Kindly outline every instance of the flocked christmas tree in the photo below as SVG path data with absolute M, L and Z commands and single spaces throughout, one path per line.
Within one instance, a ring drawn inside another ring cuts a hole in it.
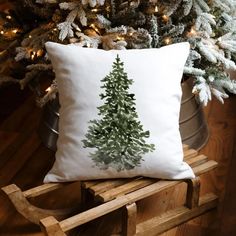
M 124 65 L 121 61 L 118 55 L 113 65 L 113 69 L 108 76 L 101 80 L 103 84 L 100 88 L 104 89 L 104 93 L 100 94 L 100 98 L 104 100 L 104 104 L 98 108 L 101 119 L 91 120 L 86 137 L 83 141 L 85 148 L 95 148 L 96 150 L 92 153 L 89 154 L 96 165 L 103 169 L 110 167 L 114 168 L 118 171 L 132 169 L 140 165 L 145 153 L 152 152 L 155 148 L 153 144 L 147 144 L 144 140 L 150 136 L 149 131 L 144 131 L 142 125 L 138 119 L 138 115 L 135 106 L 135 101 L 134 94 L 129 93 L 129 87 L 133 82 L 133 80 L 129 79 L 124 70 Z
M 214 94 L 222 103 L 228 96 L 227 92 L 236 93 L 236 82 L 230 78 L 227 69 L 236 70 L 236 0 L 11 0 L 15 3 L 0 13 L 0 58 L 0 85 L 9 82 L 19 83 L 22 89 L 27 85 L 34 89 L 38 97 L 39 104 L 42 105 L 55 96 L 57 89 L 55 82 L 47 90 L 46 94 L 40 90 L 40 81 L 53 71 L 45 50 L 44 43 L 49 40 L 66 44 L 73 43 L 79 46 L 85 47 L 102 48 L 106 50 L 114 49 L 149 48 L 157 48 L 169 44 L 188 41 L 192 47 L 184 71 L 186 77 L 194 77 L 193 91 L 205 106 Z

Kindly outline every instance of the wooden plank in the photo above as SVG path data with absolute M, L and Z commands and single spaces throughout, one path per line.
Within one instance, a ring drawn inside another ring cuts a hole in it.
M 140 179 L 133 181 L 127 183 L 115 188 L 112 188 L 104 192 L 102 192 L 96 196 L 96 199 L 99 201 L 104 202 L 109 201 L 120 195 L 125 194 L 151 184 L 159 180 L 157 179 L 153 179 L 144 178 Z M 203 155 L 198 155 L 200 156 L 197 156 L 188 160 L 188 161 L 191 166 L 191 167 L 195 167 L 198 165 L 199 165 L 203 164 L 207 162 L 207 157 Z M 202 166 L 202 168 L 205 168 L 205 166 Z M 210 164 L 209 164 L 210 166 L 212 165 Z
M 82 183 L 82 187 L 86 189 L 90 189 L 91 192 L 95 195 L 99 193 L 103 192 L 107 189 L 105 188 L 112 188 L 120 185 L 123 183 L 127 182 L 127 178 L 126 180 L 120 179 L 119 180 L 115 179 L 116 180 L 101 180 L 83 181 Z M 183 148 L 185 157 L 186 160 L 196 156 L 198 153 L 197 151 L 193 149 L 189 149 L 189 146 L 185 144 L 183 144 Z M 189 161 L 189 163 L 192 163 L 197 161 Z M 201 158 L 205 159 L 202 157 L 201 157 Z
M 14 132 L 9 132 L 1 131 L 0 129 L 0 141 L 1 139 L 0 146 L 0 160 L 1 164 L 3 162 L 1 153 L 11 144 L 12 144 L 19 134 L 20 133 Z
M 40 109 L 35 105 L 35 101 L 33 97 L 29 99 L 21 106 L 5 121 L 1 124 L 0 129 L 1 131 L 8 132 L 15 132 L 19 133 L 18 137 L 1 153 L 0 169 L 2 169 L 7 162 L 7 161 L 12 159 L 14 156 L 18 155 L 18 151 L 21 150 L 23 145 L 28 142 L 31 138 L 33 133 L 37 133 L 36 132 L 41 114 L 41 109 Z M 23 159 L 22 157 L 18 157 L 18 159 Z
M 208 161 L 200 165 L 193 168 L 193 170 L 196 176 L 203 174 L 217 167 L 218 163 L 215 161 L 212 160 Z
M 189 148 L 190 147 L 186 144 L 183 144 L 183 150 L 184 152 L 188 150 Z
M 97 218 L 118 209 L 131 202 L 135 202 L 139 200 L 143 199 L 156 193 L 158 193 L 166 189 L 174 186 L 183 182 L 183 181 L 179 180 L 173 181 L 162 180 L 152 184 L 143 188 L 119 197 L 106 203 L 71 217 L 67 219 L 60 222 L 60 225 L 64 232 L 65 232 L 77 226 L 81 225 Z M 195 174 L 198 175 L 210 170 L 216 167 L 217 163 L 214 161 L 209 161 L 195 168 Z
M 3 186 L 9 183 L 9 182 L 16 174 L 22 167 L 36 149 L 39 147 L 40 143 L 39 137 L 38 137 L 36 133 L 33 133 L 29 139 L 24 143 L 20 149 L 18 149 L 16 154 L 6 163 L 4 167 L 4 171 L 1 171 L 0 174 L 0 186 Z
M 190 158 L 194 157 L 198 155 L 198 151 L 197 151 L 193 149 L 188 149 L 188 150 L 184 152 L 184 160 L 188 160 Z
M 160 179 L 156 179 L 142 178 L 143 179 L 138 179 L 127 183 L 115 188 L 109 190 L 96 196 L 96 198 L 98 201 L 105 202 L 109 201 L 119 196 L 133 191 L 144 187 L 148 185 L 152 184 L 158 181 Z
M 34 122 L 35 121 L 38 121 L 40 117 L 40 108 L 36 107 L 35 101 L 33 96 L 32 96 L 28 99 L 12 113 L 10 117 L 3 122 L 2 123 L 0 126 L 0 130 L 2 131 L 15 132 L 25 132 L 29 130 L 36 122 L 30 124 L 26 122 L 27 121 L 30 119 L 35 118 Z
M 47 193 L 60 188 L 65 186 L 66 185 L 71 184 L 70 182 L 68 183 L 52 183 L 44 184 L 34 188 L 32 188 L 23 192 L 23 195 L 27 198 L 29 198 L 39 196 L 43 194 Z
M 82 181 L 81 183 L 81 187 L 85 189 L 91 188 L 90 187 L 95 185 L 99 183 L 101 183 L 102 180 L 90 180 L 86 181 Z
M 199 207 L 191 209 L 182 206 L 162 214 L 161 215 L 146 221 L 137 225 L 137 229 L 136 236 L 142 236 L 146 235 L 151 236 L 155 236 L 188 221 L 193 218 L 198 216 L 216 207 L 218 202 L 218 199 L 216 195 L 212 194 L 208 194 L 200 198 L 200 203 Z
M 92 185 L 89 189 L 90 192 L 94 195 L 96 195 L 105 191 L 121 185 L 130 181 L 132 181 L 132 179 L 114 179 L 112 180 L 105 180 L 95 185 Z
M 107 214 L 122 207 L 131 202 L 135 202 L 158 192 L 159 192 L 168 187 L 172 187 L 173 186 L 177 184 L 175 183 L 180 183 L 180 181 L 164 181 L 160 182 L 161 181 L 158 182 L 153 184 L 136 191 L 116 198 L 116 199 L 110 201 L 93 208 L 71 217 L 60 222 L 60 225 L 64 232 L 95 219 L 99 217 Z
M 133 204 L 127 204 L 123 212 L 122 219 L 122 235 L 125 236 L 134 236 L 136 232 L 136 228 L 137 212 L 137 207 L 136 203 L 131 203 Z
M 191 158 L 186 160 L 186 161 L 192 168 L 204 163 L 207 162 L 208 158 L 207 156 L 203 155 L 199 155 L 195 157 L 193 157 Z

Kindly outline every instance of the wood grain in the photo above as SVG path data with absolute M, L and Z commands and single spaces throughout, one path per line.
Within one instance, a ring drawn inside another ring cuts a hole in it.
M 236 235 L 236 190 L 235 186 L 236 178 L 236 142 L 236 96 L 231 96 L 222 107 L 215 99 L 211 102 L 206 111 L 207 118 L 210 129 L 211 136 L 207 145 L 201 151 L 202 154 L 207 156 L 212 160 L 219 162 L 219 168 L 210 174 L 202 175 L 203 179 L 201 189 L 201 195 L 214 190 L 220 197 L 220 204 L 219 211 L 210 212 L 203 216 L 199 217 L 165 233 L 161 236 L 187 236 L 212 235 L 221 236 Z M 0 180 L 6 184 L 15 183 L 24 190 L 41 184 L 45 174 L 50 168 L 54 160 L 54 154 L 47 149 L 41 144 L 32 150 L 30 155 L 24 156 L 24 152 L 19 150 L 25 145 L 24 150 L 26 150 L 28 139 L 36 131 L 39 118 L 40 109 L 36 108 L 33 100 L 30 98 L 24 102 L 9 116 L 0 125 L 0 133 L 8 136 L 8 138 L 1 138 L 0 143 L 0 172 L 2 176 L 6 176 L 6 180 Z M 142 202 L 138 202 L 137 207 L 138 212 L 137 219 L 138 224 L 159 213 L 163 213 L 185 202 L 186 184 L 181 184 L 175 189 L 167 189 L 160 195 L 155 195 Z M 10 203 L 1 192 L 0 195 L 0 236 L 41 236 L 40 228 L 28 222 L 16 212 Z M 69 186 L 62 192 L 56 189 L 56 195 L 32 198 L 32 202 L 37 203 L 40 207 L 46 203 L 53 208 L 60 206 L 68 206 L 80 200 L 80 188 L 79 183 L 76 185 Z M 97 229 L 93 229 L 89 226 L 84 228 L 82 235 L 100 235 L 105 236 L 110 234 L 103 234 L 101 225 L 111 228 L 116 228 L 116 217 L 108 217 L 103 224 L 101 220 L 97 225 Z M 1 167 L 1 162 L 3 155 L 5 161 L 2 167 L 8 167 L 5 169 Z M 100 233 L 93 234 L 98 228 Z M 35 143 L 39 142 L 35 136 Z

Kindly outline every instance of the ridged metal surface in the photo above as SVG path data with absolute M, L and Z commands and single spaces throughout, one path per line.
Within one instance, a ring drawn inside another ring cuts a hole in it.
M 182 83 L 182 89 L 183 93 L 182 98 L 179 123 L 182 142 L 189 145 L 190 147 L 198 150 L 202 148 L 207 142 L 209 137 L 209 133 L 208 128 L 201 105 L 196 101 L 195 97 L 192 93 L 192 80 L 190 79 Z M 54 151 L 56 151 L 56 144 L 58 136 L 59 109 L 60 106 L 57 98 L 55 100 L 48 102 L 45 107 L 43 113 L 39 128 L 39 134 L 41 138 L 44 145 Z
M 189 145 L 190 147 L 198 150 L 202 148 L 207 142 L 209 137 L 209 132 L 201 104 L 200 104 L 196 101 L 195 97 L 192 93 L 193 82 L 190 78 L 188 80 L 182 83 L 182 90 L 183 92 L 181 104 L 180 117 L 179 121 L 181 137 L 182 138 L 182 142 Z
M 38 132 L 41 139 L 44 145 L 50 149 L 54 151 L 56 151 L 56 144 L 58 137 L 58 133 L 59 113 L 59 109 L 60 107 L 58 99 L 53 99 L 55 100 L 50 101 L 45 105 L 41 119 Z

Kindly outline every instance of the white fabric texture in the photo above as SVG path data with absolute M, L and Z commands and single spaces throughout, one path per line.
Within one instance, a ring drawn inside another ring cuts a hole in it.
M 181 80 L 185 63 L 189 53 L 189 43 L 180 43 L 166 46 L 158 49 L 120 50 L 114 50 L 106 51 L 98 49 L 86 48 L 82 48 L 75 45 L 63 45 L 50 42 L 46 42 L 46 48 L 55 72 L 58 85 L 59 95 L 59 99 L 61 106 L 60 110 L 59 133 L 57 144 L 56 160 L 52 168 L 46 176 L 44 182 L 60 182 L 80 180 L 111 178 L 122 178 L 138 176 L 143 176 L 167 179 L 177 179 L 194 178 L 194 173 L 187 163 L 183 162 L 183 153 L 181 139 L 179 131 L 179 116 L 181 97 L 182 93 L 181 86 Z M 102 81 L 101 80 L 111 72 L 113 63 L 118 54 L 124 65 L 124 69 L 128 76 L 133 82 L 129 89 L 131 93 L 135 94 L 135 102 L 138 118 L 144 129 L 150 131 L 150 136 L 146 140 L 147 143 L 155 145 L 155 150 L 144 154 L 141 165 L 129 170 L 124 170 L 118 171 L 111 167 L 104 169 L 94 165 L 93 159 L 89 157 L 93 149 L 89 148 L 84 148 L 82 141 L 88 131 L 89 121 L 95 119 L 100 119 L 97 108 L 105 102 L 100 99 Z

